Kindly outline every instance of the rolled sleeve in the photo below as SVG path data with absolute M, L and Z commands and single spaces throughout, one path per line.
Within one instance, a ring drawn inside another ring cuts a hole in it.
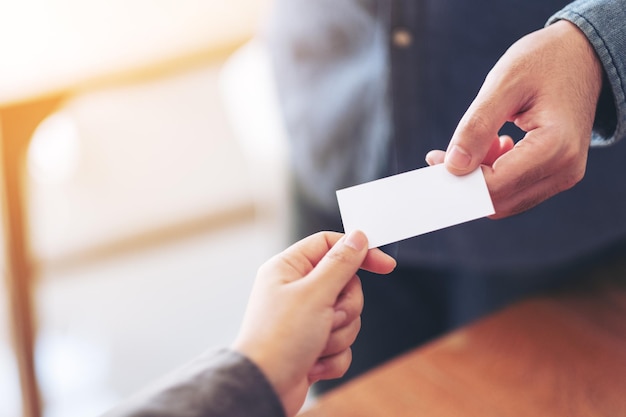
M 560 20 L 567 20 L 576 25 L 587 37 L 597 54 L 603 66 L 606 77 L 597 113 L 592 136 L 592 145 L 596 146 L 609 145 L 624 138 L 626 133 L 626 0 L 579 0 L 571 3 L 548 20 L 548 25 Z

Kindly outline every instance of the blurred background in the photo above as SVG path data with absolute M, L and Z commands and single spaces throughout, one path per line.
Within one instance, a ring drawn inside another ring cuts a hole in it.
M 7 122 L 13 108 L 23 109 L 48 97 L 59 97 L 59 105 L 37 125 L 27 147 L 23 181 L 27 235 L 31 259 L 34 319 L 37 336 L 34 355 L 44 417 L 96 416 L 154 379 L 205 350 L 227 345 L 235 336 L 258 265 L 288 244 L 287 231 L 290 215 L 287 208 L 286 147 L 261 33 L 270 0 L 0 0 L 0 123 Z M 12 330 L 13 318 L 6 279 L 0 286 L 0 417 L 17 417 L 24 414 Z

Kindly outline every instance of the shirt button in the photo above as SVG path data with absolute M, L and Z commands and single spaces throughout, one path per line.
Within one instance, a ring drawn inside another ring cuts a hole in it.
M 392 38 L 393 45 L 399 48 L 405 48 L 409 47 L 412 43 L 412 35 L 407 29 L 403 28 L 398 28 L 393 31 Z

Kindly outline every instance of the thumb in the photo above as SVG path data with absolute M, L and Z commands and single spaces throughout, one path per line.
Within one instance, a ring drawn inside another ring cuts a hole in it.
M 356 230 L 341 238 L 324 256 L 309 274 L 305 277 L 313 287 L 313 291 L 321 296 L 335 299 L 356 273 L 363 263 L 368 253 L 368 242 L 367 238 L 363 232 Z
M 447 149 L 444 162 L 448 171 L 456 175 L 463 175 L 474 171 L 486 159 L 493 144 L 500 143 L 498 132 L 504 124 L 520 111 L 522 99 L 515 85 L 502 79 L 496 71 L 492 70 L 475 99 L 462 118 L 455 131 Z

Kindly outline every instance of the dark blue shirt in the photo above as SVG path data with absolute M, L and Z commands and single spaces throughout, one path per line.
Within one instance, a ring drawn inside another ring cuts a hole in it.
M 425 166 L 424 157 L 431 149 L 445 149 L 459 120 L 477 93 L 487 73 L 509 46 L 525 34 L 542 28 L 549 17 L 569 3 L 555 0 L 515 1 L 477 0 L 473 1 L 431 0 L 390 1 L 362 0 L 279 0 L 269 34 L 287 129 L 291 140 L 295 183 L 310 206 L 337 219 L 339 215 L 334 190 L 369 180 Z M 482 219 L 400 242 L 397 247 L 399 261 L 405 265 L 498 269 L 547 267 L 588 255 L 626 237 L 626 142 L 622 141 L 611 147 L 591 149 L 585 178 L 572 189 L 558 195 L 525 213 L 501 220 Z M 505 132 L 519 139 L 522 133 L 506 125 Z

